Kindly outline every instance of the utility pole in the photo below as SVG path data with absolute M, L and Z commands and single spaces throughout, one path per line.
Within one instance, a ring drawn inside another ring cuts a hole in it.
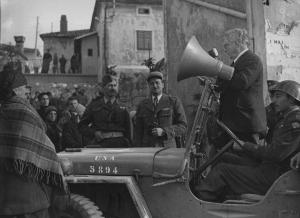
M 37 57 L 37 44 L 38 30 L 39 21 L 39 17 L 37 15 L 36 29 L 35 42 L 35 54 Z
M 53 32 L 53 22 L 51 22 L 51 32 Z
M 2 20 L 1 17 L 1 10 L 2 12 L 1 4 L 1 0 L 0 1 L 0 45 L 1 43 L 1 34 L 2 36 L 1 27 Z

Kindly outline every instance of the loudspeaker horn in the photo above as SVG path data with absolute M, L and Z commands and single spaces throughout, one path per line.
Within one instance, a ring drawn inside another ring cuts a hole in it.
M 213 77 L 217 76 L 225 80 L 229 80 L 233 77 L 234 68 L 225 64 L 221 61 L 213 58 L 201 47 L 194 35 L 189 41 L 183 53 L 179 67 L 179 72 L 177 76 L 178 81 L 192 77 L 199 76 L 204 76 Z

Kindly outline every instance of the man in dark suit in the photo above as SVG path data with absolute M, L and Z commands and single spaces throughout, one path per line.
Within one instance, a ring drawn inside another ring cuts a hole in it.
M 259 136 L 265 134 L 266 128 L 266 115 L 263 96 L 263 66 L 259 57 L 249 50 L 247 46 L 249 41 L 246 30 L 237 28 L 228 31 L 225 33 L 224 42 L 224 48 L 225 52 L 233 61 L 232 65 L 234 68 L 234 73 L 232 79 L 229 81 L 218 80 L 221 93 L 220 100 L 220 120 L 224 122 L 241 140 L 250 141 L 256 143 L 258 142 Z M 220 138 L 219 144 L 225 144 L 229 139 L 225 132 Z
M 169 95 L 163 94 L 163 90 L 164 86 L 163 81 L 163 73 L 156 71 L 150 73 L 147 79 L 150 90 L 150 97 L 142 101 L 138 106 L 136 115 L 135 138 L 135 145 L 141 147 L 176 147 L 175 136 L 181 136 L 185 133 L 187 126 L 187 122 L 184 110 L 182 105 L 179 99 L 175 97 Z

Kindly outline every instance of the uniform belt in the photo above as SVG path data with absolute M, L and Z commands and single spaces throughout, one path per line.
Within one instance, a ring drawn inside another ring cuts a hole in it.
M 121 132 L 102 132 L 102 137 L 103 139 L 110 138 L 122 137 L 125 135 Z

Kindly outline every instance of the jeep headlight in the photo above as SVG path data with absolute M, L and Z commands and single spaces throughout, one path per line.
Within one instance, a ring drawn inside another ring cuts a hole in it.
M 61 165 L 64 175 L 70 175 L 72 173 L 73 169 L 73 165 L 72 161 L 67 158 L 60 158 L 60 161 Z

